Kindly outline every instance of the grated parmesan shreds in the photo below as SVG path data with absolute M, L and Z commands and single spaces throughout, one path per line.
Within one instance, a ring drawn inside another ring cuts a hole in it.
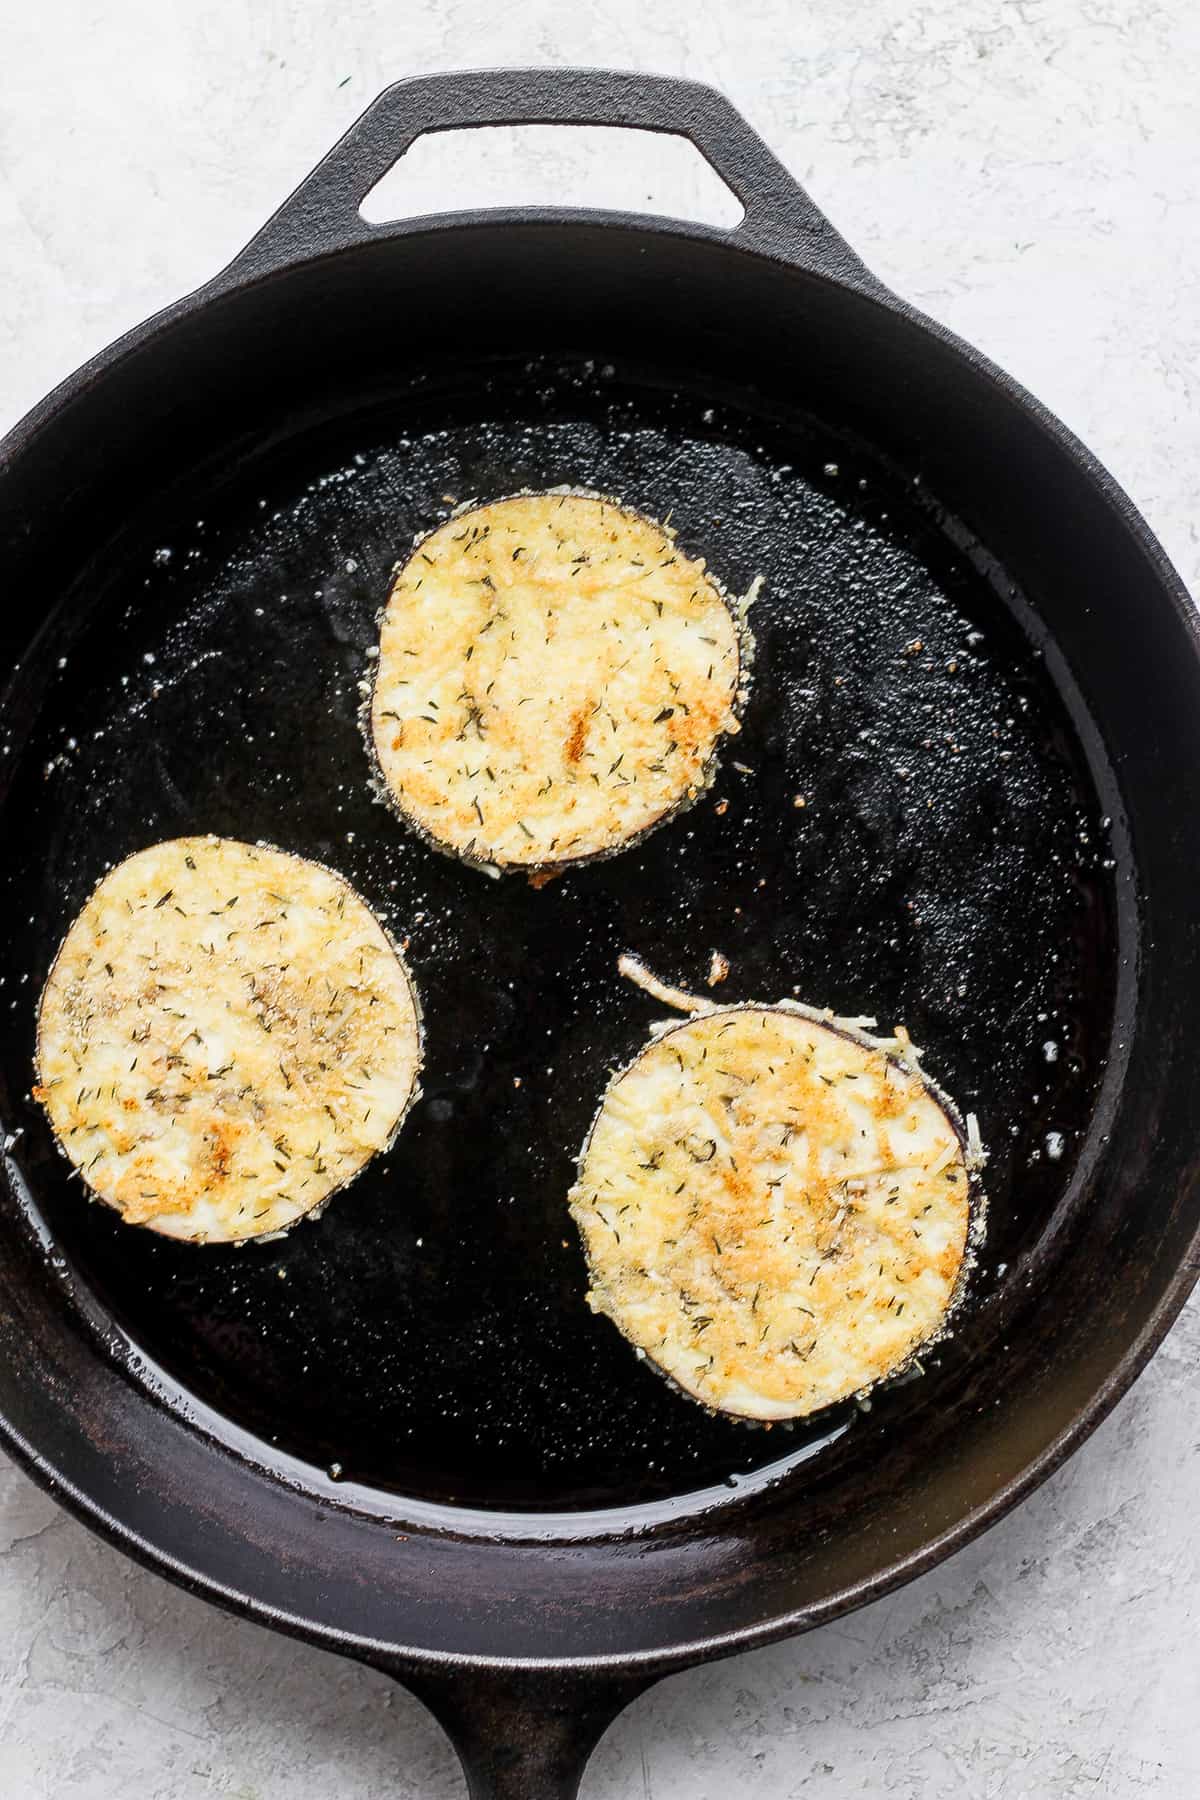
M 682 1389 L 715 1410 L 758 1421 L 797 1417 L 857 1393 L 911 1365 L 917 1350 L 939 1336 L 959 1295 L 973 1244 L 971 1154 L 956 1112 L 906 1055 L 907 1036 L 871 1040 L 859 1027 L 803 1006 L 715 1005 L 672 989 L 627 956 L 621 970 L 651 995 L 692 1014 L 664 1029 L 611 1082 L 581 1155 L 569 1206 L 583 1237 L 592 1279 L 589 1302 Z
M 530 873 L 616 851 L 692 800 L 712 781 L 720 739 L 738 732 L 750 656 L 749 630 L 701 561 L 686 557 L 669 529 L 603 496 L 564 491 L 518 495 L 459 512 L 418 543 L 395 579 L 381 622 L 380 644 L 366 718 L 384 795 L 398 812 L 437 845 L 479 866 Z
M 130 1222 L 197 1243 L 275 1236 L 322 1205 L 392 1139 L 415 1092 L 421 1052 L 420 1009 L 403 960 L 366 904 L 342 878 L 316 863 L 266 847 L 209 836 L 163 842 L 126 859 L 103 878 L 67 934 L 47 979 L 39 1010 L 36 1096 L 47 1110 L 56 1138 L 91 1190 Z

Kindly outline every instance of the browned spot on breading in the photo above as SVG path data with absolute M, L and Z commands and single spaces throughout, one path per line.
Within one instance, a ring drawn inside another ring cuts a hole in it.
M 209 1163 L 213 1177 L 220 1182 L 225 1180 L 229 1175 L 233 1160 L 233 1151 L 230 1132 L 217 1125 L 209 1135 Z
M 564 754 L 568 763 L 577 764 L 582 757 L 587 733 L 589 716 L 594 709 L 590 703 L 577 708 L 572 716 L 570 729 L 566 740 Z

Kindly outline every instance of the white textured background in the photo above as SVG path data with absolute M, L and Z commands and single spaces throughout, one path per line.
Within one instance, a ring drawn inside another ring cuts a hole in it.
M 1200 585 L 1200 17 L 1192 0 L 703 0 L 336 0 L 41 0 L 0 2 L 0 429 L 110 336 L 217 269 L 379 88 L 404 73 L 492 63 L 594 63 L 686 73 L 724 86 L 883 278 L 1006 364 L 1088 441 L 1131 491 L 1195 591 Z M 806 1639 L 672 1679 L 634 1706 L 609 1734 L 585 1782 L 585 1800 L 727 1800 L 850 1800 L 1186 1800 L 1200 1791 L 1199 1513 L 1200 1306 L 1192 1307 L 1131 1396 L 1068 1468 L 987 1538 L 897 1596 Z M 380 1677 L 209 1611 L 93 1540 L 0 1459 L 0 1790 L 7 1800 L 446 1800 L 465 1791 L 447 1745 L 419 1706 Z M 489 197 L 520 179 L 531 194 L 678 204 L 692 177 L 637 150 L 561 152 L 541 140 L 529 157 L 494 157 L 486 177 Z M 462 173 L 427 158 L 421 187 L 453 205 Z

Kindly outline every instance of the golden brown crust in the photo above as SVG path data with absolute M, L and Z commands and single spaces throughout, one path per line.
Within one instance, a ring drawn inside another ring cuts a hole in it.
M 654 825 L 706 784 L 720 735 L 735 732 L 741 657 L 738 623 L 702 563 L 686 557 L 665 528 L 611 501 L 577 493 L 515 496 L 457 515 L 423 540 L 395 579 L 384 614 L 369 718 L 373 748 L 388 795 L 400 811 L 443 848 L 492 867 L 536 869 L 610 852 Z
M 93 1191 L 133 1223 L 196 1241 L 236 1241 L 284 1229 L 321 1204 L 389 1142 L 413 1095 L 420 1058 L 420 1016 L 407 970 L 376 918 L 343 879 L 318 864 L 265 847 L 199 836 L 157 844 L 127 859 L 101 881 L 67 934 L 47 979 L 39 1008 L 36 1088 L 59 1142 Z

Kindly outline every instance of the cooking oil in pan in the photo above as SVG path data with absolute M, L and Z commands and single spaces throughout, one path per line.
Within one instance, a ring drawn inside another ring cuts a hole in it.
M 214 474 L 136 519 L 87 574 L 91 610 L 72 640 L 29 664 L 47 690 L 4 810 L 0 918 L 6 1119 L 43 1228 L 96 1307 L 165 1375 L 271 1455 L 392 1495 L 508 1510 L 622 1507 L 708 1489 L 784 1462 L 802 1474 L 938 1400 L 986 1348 L 997 1267 L 1015 1268 L 1053 1226 L 1091 1112 L 1112 1024 L 1117 851 L 1067 707 L 994 584 L 952 543 L 918 486 L 818 426 L 651 383 L 602 363 L 500 365 L 468 387 L 431 381 Z M 721 998 L 799 998 L 908 1027 L 934 1074 L 980 1121 L 989 1150 L 990 1231 L 972 1302 L 921 1378 L 875 1395 L 871 1407 L 764 1432 L 713 1416 L 669 1389 L 583 1301 L 586 1272 L 565 1204 L 575 1156 L 611 1069 L 637 1050 L 657 1009 L 615 975 L 624 949 L 686 987 L 702 984 L 715 950 L 730 963 Z M 424 1094 L 396 1144 L 326 1211 L 277 1244 L 197 1250 L 125 1228 L 70 1180 L 28 1095 L 35 997 L 64 928 L 106 867 L 152 839 L 206 830 L 271 842 L 341 869 L 406 944 L 428 1022 Z M 564 483 L 610 493 L 672 524 L 734 594 L 764 578 L 753 621 L 758 653 L 744 729 L 700 802 L 623 855 L 576 869 L 537 891 L 521 878 L 492 881 L 426 847 L 372 798 L 357 713 L 392 564 L 457 503 Z

